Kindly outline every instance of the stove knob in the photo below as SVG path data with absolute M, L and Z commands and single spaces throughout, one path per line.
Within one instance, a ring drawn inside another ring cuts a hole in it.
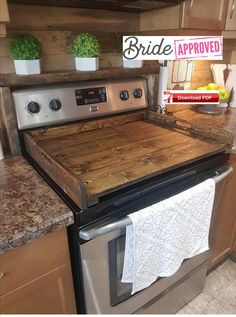
M 134 90 L 133 94 L 134 98 L 141 98 L 142 96 L 142 89 L 138 88 Z
M 120 99 L 123 100 L 128 100 L 129 98 L 129 94 L 127 90 L 122 90 L 120 93 Z
M 49 106 L 51 110 L 56 111 L 60 110 L 62 105 L 60 100 L 58 99 L 52 99 L 49 104 Z
M 38 113 L 40 110 L 40 106 L 37 102 L 33 101 L 32 101 L 28 103 L 27 108 L 28 112 L 34 114 Z

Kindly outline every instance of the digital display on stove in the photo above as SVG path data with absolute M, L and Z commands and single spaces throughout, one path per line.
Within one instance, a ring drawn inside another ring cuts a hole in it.
M 76 102 L 77 106 L 81 106 L 94 104 L 106 102 L 107 100 L 106 88 L 104 87 L 94 87 L 96 88 L 91 88 L 81 89 L 75 90 L 75 94 Z

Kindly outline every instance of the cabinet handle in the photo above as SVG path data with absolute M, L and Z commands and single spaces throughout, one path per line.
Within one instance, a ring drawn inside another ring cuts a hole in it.
M 191 0 L 190 3 L 189 7 L 187 11 L 187 15 L 190 15 L 190 13 L 194 3 L 194 0 Z
M 0 272 L 0 280 L 4 277 L 4 273 L 2 272 Z
M 231 11 L 229 19 L 231 20 L 233 16 L 235 8 L 235 0 L 233 0 L 232 3 Z

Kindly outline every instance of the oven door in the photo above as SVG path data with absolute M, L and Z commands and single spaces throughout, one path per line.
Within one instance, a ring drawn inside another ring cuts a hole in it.
M 108 217 L 82 229 L 79 234 L 81 239 L 86 243 L 81 244 L 81 255 L 86 307 L 86 312 L 90 314 L 105 314 L 109 313 L 114 314 L 127 314 L 136 312 L 156 298 L 160 297 L 162 293 L 192 272 L 205 263 L 204 270 L 199 270 L 200 275 L 196 275 L 194 282 L 194 287 L 190 287 L 187 293 L 183 295 L 185 301 L 180 304 L 183 306 L 201 292 L 203 285 L 207 267 L 207 260 L 210 252 L 205 252 L 190 259 L 185 260 L 177 272 L 170 277 L 160 278 L 149 287 L 131 296 L 131 284 L 121 282 L 124 259 L 125 237 L 126 228 L 130 223 L 130 217 L 125 217 L 118 220 L 112 217 Z M 222 173 L 215 177 L 216 185 L 216 196 L 223 193 L 223 189 L 227 183 L 227 179 L 232 172 L 232 168 L 230 167 Z M 213 212 L 216 212 L 217 207 L 215 203 Z M 216 200 L 221 199 L 218 196 Z M 168 314 L 168 306 L 166 311 Z

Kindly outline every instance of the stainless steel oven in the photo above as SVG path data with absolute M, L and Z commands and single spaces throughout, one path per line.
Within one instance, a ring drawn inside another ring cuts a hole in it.
M 217 213 L 217 201 L 224 193 L 224 189 L 227 183 L 227 176 L 231 173 L 228 150 L 232 140 L 226 132 L 217 132 L 221 137 L 217 143 L 211 131 L 206 132 L 206 127 L 202 127 L 204 133 L 198 131 L 198 128 L 168 116 L 163 116 L 157 120 L 157 114 L 146 110 L 148 103 L 148 92 L 145 77 L 138 77 L 133 79 L 78 82 L 42 87 L 13 90 L 13 97 L 21 140 L 23 154 L 74 212 L 75 223 L 68 230 L 73 276 L 78 313 L 171 313 L 175 312 L 200 293 L 203 287 L 207 266 L 208 252 L 184 261 L 178 271 L 171 277 L 159 279 L 149 287 L 131 297 L 131 285 L 122 283 L 121 278 L 123 266 L 126 226 L 130 224 L 127 215 L 176 194 L 201 182 L 210 177 L 215 177 L 217 182 L 216 201 L 213 213 Z M 210 138 L 202 138 L 206 133 Z M 113 176 L 113 167 L 116 171 Z M 186 158 L 183 151 L 187 152 Z
M 208 251 L 201 254 L 190 259 L 185 260 L 178 271 L 173 276 L 166 278 L 160 278 L 148 288 L 132 296 L 131 295 L 131 284 L 123 283 L 121 281 L 124 257 L 125 239 L 126 226 L 130 224 L 129 217 L 124 216 L 120 219 L 110 216 L 103 219 L 81 229 L 79 235 L 82 240 L 81 247 L 81 253 L 84 288 L 86 303 L 86 309 L 87 313 L 95 314 L 103 313 L 175 313 L 188 302 L 200 293 L 203 287 L 207 268 Z M 168 196 L 174 192 L 174 188 L 178 188 L 178 192 L 190 184 L 194 176 L 187 180 L 185 179 L 180 180 L 176 183 L 173 182 L 172 186 L 162 186 L 159 190 L 136 197 L 135 201 L 131 202 L 124 200 L 125 206 L 125 210 L 134 211 L 134 209 L 140 208 L 154 200 L 161 200 L 168 192 Z M 205 177 L 213 176 L 216 182 L 216 196 L 223 194 L 232 170 L 231 166 L 222 168 L 206 172 Z M 124 207 L 121 202 L 117 204 L 120 211 Z M 217 205 L 215 205 L 212 213 L 217 213 Z M 203 177 L 199 173 L 196 178 Z

